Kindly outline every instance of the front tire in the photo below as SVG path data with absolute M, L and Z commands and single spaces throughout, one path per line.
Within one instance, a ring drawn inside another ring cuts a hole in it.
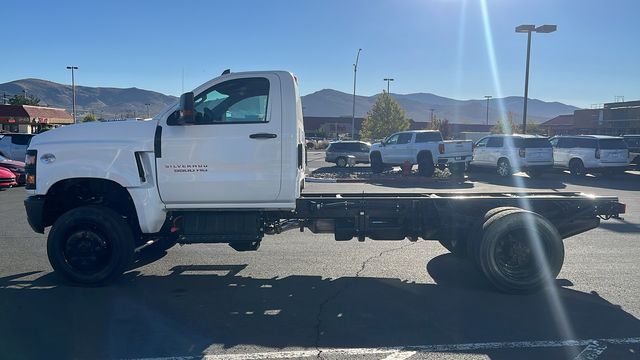
M 107 207 L 91 205 L 79 207 L 66 212 L 56 220 L 49 234 L 47 242 L 47 252 L 50 263 L 56 273 L 71 282 L 86 285 L 96 285 L 109 283 L 121 275 L 132 262 L 134 253 L 134 240 L 132 232 L 124 218 L 113 210 Z
M 374 153 L 370 155 L 370 165 L 373 173 L 382 173 L 384 169 L 384 165 L 382 161 L 381 155 L 378 153 Z
M 582 177 L 586 175 L 586 170 L 582 160 L 578 159 L 574 159 L 570 161 L 569 165 L 569 169 L 572 176 L 577 177 Z
M 347 159 L 344 157 L 338 157 L 336 160 L 336 165 L 339 167 L 343 168 L 347 166 Z

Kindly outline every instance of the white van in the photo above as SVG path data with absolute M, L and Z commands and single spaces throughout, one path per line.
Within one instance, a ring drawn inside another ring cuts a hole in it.
M 475 144 L 471 164 L 474 167 L 483 167 L 494 168 L 499 175 L 504 177 L 510 176 L 515 172 L 524 171 L 531 177 L 536 177 L 552 169 L 554 163 L 553 158 L 553 152 L 550 144 L 548 138 L 535 135 L 514 134 L 512 135 L 492 135 L 482 138 Z
M 589 173 L 622 173 L 629 167 L 629 152 L 627 144 L 622 137 L 618 137 L 601 135 L 581 135 L 579 136 L 559 136 L 551 139 L 551 143 L 553 147 L 554 159 L 554 167 L 562 169 L 567 169 L 575 176 L 583 176 Z

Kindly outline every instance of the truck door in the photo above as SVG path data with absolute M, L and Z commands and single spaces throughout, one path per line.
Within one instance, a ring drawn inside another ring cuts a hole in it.
M 282 130 L 280 81 L 276 74 L 266 74 L 255 77 L 246 74 L 227 76 L 201 91 L 195 90 L 195 124 L 179 124 L 179 111 L 170 114 L 161 126 L 161 156 L 156 159 L 160 196 L 168 208 L 201 204 L 214 206 L 247 207 L 257 203 L 275 203 L 280 193 L 282 161 Z
M 397 155 L 397 162 L 402 163 L 405 161 L 411 161 L 416 158 L 417 154 L 415 150 L 415 144 L 412 140 L 414 133 L 400 133 L 398 139 L 396 147 Z
M 487 155 L 486 153 L 487 151 L 486 146 L 489 139 L 488 137 L 485 137 L 476 142 L 473 151 L 472 164 L 478 166 L 486 165 L 486 159 Z

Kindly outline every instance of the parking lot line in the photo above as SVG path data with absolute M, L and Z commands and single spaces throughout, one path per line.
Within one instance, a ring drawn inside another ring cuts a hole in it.
M 587 346 L 583 351 L 574 358 L 574 360 L 595 360 L 607 349 L 607 345 L 598 341 L 594 341 Z
M 595 359 L 606 350 L 608 344 L 640 344 L 640 338 L 606 338 L 604 339 L 569 340 L 499 342 L 455 344 L 425 345 L 398 347 L 366 348 L 332 348 L 320 349 L 322 354 L 337 356 L 388 355 L 387 359 L 406 359 L 419 352 L 457 352 L 462 351 L 542 348 L 567 347 L 588 346 L 578 356 L 575 360 L 590 360 Z M 188 356 L 141 358 L 134 360 L 191 360 L 195 359 L 212 360 L 255 360 L 300 358 L 316 356 L 319 352 L 315 350 L 300 350 L 298 351 L 264 352 L 260 353 L 228 354 L 215 354 L 200 356 Z

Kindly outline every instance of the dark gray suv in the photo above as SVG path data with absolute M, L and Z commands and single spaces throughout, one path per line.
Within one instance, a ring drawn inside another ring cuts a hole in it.
M 369 153 L 371 145 L 368 143 L 360 141 L 339 141 L 330 143 L 330 144 L 326 151 L 325 160 L 327 162 L 335 163 L 339 167 L 346 167 L 348 163 L 348 156 L 354 156 L 356 163 L 369 163 Z

